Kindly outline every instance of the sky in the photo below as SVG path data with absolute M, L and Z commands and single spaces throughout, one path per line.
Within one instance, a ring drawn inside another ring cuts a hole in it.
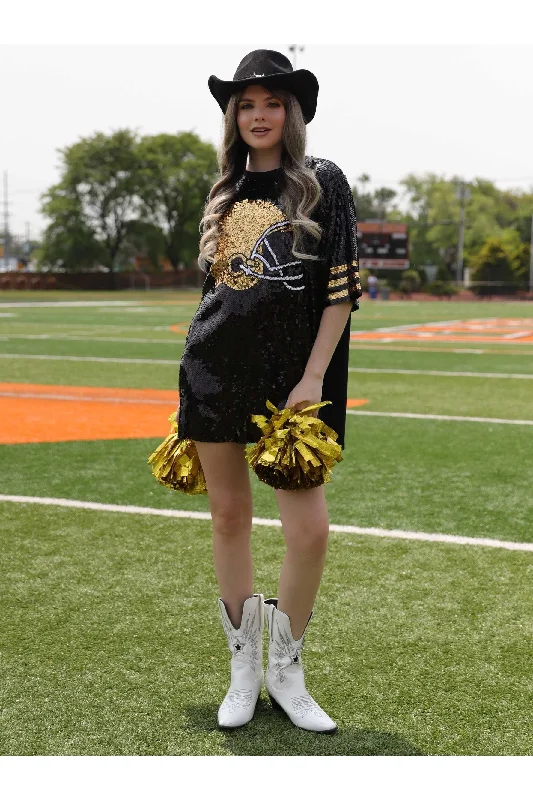
M 490 178 L 501 188 L 533 189 L 533 46 L 525 44 L 304 44 L 304 51 L 297 53 L 296 68 L 310 69 L 320 82 L 316 117 L 307 127 L 307 153 L 329 159 L 339 165 L 352 185 L 363 172 L 371 176 L 372 188 L 382 184 L 401 191 L 398 181 L 410 173 L 434 172 L 444 177 Z M 48 222 L 39 212 L 40 194 L 59 179 L 59 149 L 100 131 L 108 133 L 124 126 L 145 134 L 192 132 L 218 147 L 223 116 L 206 83 L 212 73 L 225 80 L 231 79 L 242 57 L 253 49 L 268 48 L 290 55 L 287 44 L 262 41 L 245 44 L 4 44 L 0 49 L 0 74 L 3 78 L 0 136 L 0 172 L 7 171 L 11 233 L 23 235 L 29 222 L 31 238 L 38 237 Z M 0 201 L 5 200 L 1 183 Z

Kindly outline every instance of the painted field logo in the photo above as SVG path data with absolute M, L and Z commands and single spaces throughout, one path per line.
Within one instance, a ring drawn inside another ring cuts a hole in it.
M 521 344 L 533 344 L 533 319 L 503 318 L 485 319 L 457 320 L 383 328 L 372 331 L 351 332 L 351 340 L 355 342 L 366 341 L 390 342 L 397 341 L 458 342 L 487 342 Z

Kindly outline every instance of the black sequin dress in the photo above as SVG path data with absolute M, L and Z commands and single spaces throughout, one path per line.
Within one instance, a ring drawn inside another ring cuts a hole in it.
M 358 272 L 356 221 L 352 192 L 343 171 L 332 161 L 306 156 L 306 165 L 314 170 L 321 187 L 321 198 L 311 215 L 324 229 L 320 244 L 307 233 L 302 251 L 318 255 L 319 260 L 299 259 L 292 255 L 292 228 L 284 215 L 280 198 L 284 177 L 282 168 L 261 172 L 245 172 L 237 184 L 237 195 L 232 206 L 221 220 L 217 252 L 205 278 L 200 304 L 191 321 L 179 370 L 178 436 L 204 442 L 236 442 L 245 444 L 259 441 L 261 430 L 250 418 L 251 414 L 271 415 L 266 406 L 266 399 L 283 409 L 291 391 L 302 378 L 318 331 L 324 306 L 351 301 L 351 311 L 357 310 L 361 291 Z M 322 400 L 331 400 L 332 404 L 319 409 L 319 417 L 339 434 L 337 441 L 344 449 L 347 392 L 350 316 L 324 376 Z

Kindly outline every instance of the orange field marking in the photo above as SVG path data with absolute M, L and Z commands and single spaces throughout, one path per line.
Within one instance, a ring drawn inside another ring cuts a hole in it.
M 0 383 L 0 396 L 14 395 L 18 397 L 36 396 L 48 399 L 58 399 L 67 400 L 71 398 L 83 400 L 97 400 L 112 401 L 117 403 L 132 402 L 156 404 L 160 405 L 175 402 L 178 398 L 178 392 L 174 390 L 137 389 L 121 388 L 93 387 L 54 385 L 48 385 L 21 383 Z
M 177 391 L 135 389 L 0 383 L 0 444 L 9 444 L 87 440 L 96 440 L 165 437 L 169 431 L 168 416 L 177 408 L 179 396 Z
M 533 343 L 533 335 L 510 339 L 505 338 L 501 336 L 457 335 L 439 335 L 423 332 L 415 333 L 408 331 L 402 332 L 367 332 L 363 334 L 352 334 L 352 341 L 373 340 L 379 341 L 388 340 L 410 341 L 457 342 L 485 342 L 513 344 Z
M 186 335 L 188 332 L 188 328 L 181 324 L 177 323 L 170 326 L 170 330 L 175 333 L 184 334 Z
M 166 437 L 170 429 L 167 417 L 176 410 L 179 402 L 179 393 L 175 390 L 134 389 L 9 383 L 0 383 L 0 444 L 21 444 L 25 443 L 149 438 Z M 348 406 L 365 404 L 367 400 L 348 400 Z
M 479 319 L 437 323 L 417 324 L 384 330 L 352 332 L 351 337 L 351 342 L 368 341 L 468 342 L 488 342 L 504 344 L 533 344 L 533 319 L 505 318 Z
M 368 399 L 352 399 L 348 398 L 347 401 L 347 408 L 351 408 L 364 405 L 368 403 Z

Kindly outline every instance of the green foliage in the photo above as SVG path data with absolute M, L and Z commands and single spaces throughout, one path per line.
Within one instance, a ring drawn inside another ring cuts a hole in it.
M 216 152 L 212 145 L 201 141 L 195 133 L 185 132 L 177 135 L 164 134 L 143 137 L 138 145 L 137 152 L 140 179 L 138 188 L 142 218 L 155 226 L 162 232 L 165 255 L 176 270 L 180 262 L 191 262 L 198 254 L 199 225 L 204 209 L 205 199 L 217 177 L 217 165 Z
M 405 214 L 389 214 L 387 218 L 407 223 L 409 232 L 411 265 L 418 266 L 429 263 L 447 268 L 452 277 L 456 263 L 460 207 L 455 189 L 460 181 L 458 177 L 448 180 L 433 173 L 427 173 L 420 176 L 410 174 L 400 182 L 404 188 L 408 205 Z M 505 191 L 500 191 L 492 182 L 482 179 L 477 179 L 468 185 L 470 196 L 465 204 L 464 261 L 470 266 L 470 258 L 478 252 L 488 238 L 492 236 L 507 236 L 513 230 L 522 244 L 529 242 L 531 218 L 533 211 L 533 194 Z M 437 275 L 438 280 L 447 280 L 443 275 Z
M 45 230 L 40 249 L 34 254 L 38 270 L 45 270 L 51 268 L 72 272 L 85 270 L 89 270 L 99 263 L 104 263 L 106 256 L 103 245 L 95 238 L 93 231 L 84 221 L 79 200 L 75 197 L 53 187 L 49 192 L 45 203 L 46 213 L 53 221 Z
M 516 279 L 517 284 L 527 285 L 529 278 L 530 245 L 521 241 L 519 231 L 515 228 L 507 228 L 502 233 L 500 240 L 503 247 L 508 256 L 511 267 Z
M 530 253 L 531 245 L 521 242 L 519 247 L 516 251 L 513 258 L 513 269 L 517 278 L 518 283 L 525 287 L 529 287 L 530 259 Z
M 407 269 L 402 275 L 399 285 L 400 292 L 409 295 L 420 290 L 421 282 L 421 278 L 418 272 L 413 269 Z
M 432 173 L 427 173 L 421 177 L 411 174 L 399 183 L 404 187 L 408 203 L 407 211 L 402 221 L 407 222 L 410 242 L 410 263 L 416 265 L 421 265 L 426 263 L 437 264 L 453 263 L 457 239 L 457 227 L 459 219 L 459 210 L 452 184 Z
M 129 266 L 134 255 L 140 251 L 156 266 L 164 255 L 176 269 L 180 262 L 191 262 L 198 252 L 198 225 L 203 212 L 205 198 L 216 178 L 216 152 L 212 145 L 204 143 L 193 133 L 139 137 L 126 128 L 107 135 L 100 132 L 60 150 L 62 160 L 60 181 L 43 194 L 41 212 L 52 220 L 45 232 L 40 262 L 44 265 L 72 270 L 90 268 L 100 264 L 112 271 Z
M 412 267 L 411 269 L 417 272 L 420 280 L 419 288 L 420 290 L 424 289 L 428 281 L 426 273 L 423 267 Z
M 473 291 L 482 296 L 496 294 L 510 294 L 515 293 L 518 287 L 519 279 L 515 270 L 516 262 L 511 253 L 510 247 L 499 237 L 493 236 L 488 239 L 476 255 L 471 258 L 470 262 L 472 286 Z
M 368 291 L 368 278 L 370 274 L 370 270 L 362 267 L 359 271 L 361 288 L 364 292 Z
M 42 195 L 41 212 L 51 220 L 35 258 L 41 268 L 88 269 L 101 265 L 111 271 L 130 267 L 134 255 L 144 255 L 156 269 L 165 257 L 174 268 L 194 262 L 198 252 L 199 226 L 208 193 L 218 175 L 216 149 L 191 132 L 140 137 L 130 129 L 121 129 L 108 134 L 98 132 L 60 150 L 61 160 L 61 179 Z M 410 262 L 420 279 L 408 278 L 397 271 L 381 271 L 379 275 L 390 281 L 391 286 L 411 292 L 427 283 L 422 264 L 437 264 L 441 270 L 436 279 L 446 281 L 454 276 L 460 208 L 456 190 L 459 178 L 448 180 L 433 173 L 418 176 L 411 173 L 402 181 L 407 207 L 401 211 L 396 204 L 397 192 L 387 186 L 369 190 L 370 177 L 363 173 L 352 190 L 359 220 L 378 219 L 405 222 L 408 226 L 410 241 Z M 471 268 L 488 239 L 496 236 L 507 254 L 512 277 L 517 285 L 526 284 L 529 267 L 530 222 L 533 211 L 533 193 L 502 192 L 489 181 L 477 179 L 468 185 L 470 196 L 465 206 L 464 263 Z
M 149 263 L 151 270 L 157 271 L 161 270 L 161 260 L 164 256 L 165 252 L 165 237 L 161 229 L 152 223 L 141 220 L 132 220 L 127 227 L 123 256 L 125 264 L 131 265 L 135 256 L 144 256 Z
M 460 291 L 459 288 L 449 281 L 446 281 L 437 279 L 434 281 L 426 285 L 426 290 L 430 295 L 442 297 L 447 296 L 451 297 Z
M 451 270 L 444 264 L 440 264 L 438 267 L 435 280 L 443 282 L 448 283 L 452 281 L 454 277 Z
M 43 195 L 41 212 L 53 220 L 45 233 L 45 239 L 50 236 L 54 245 L 48 249 L 50 259 L 64 251 L 70 255 L 78 252 L 71 233 L 83 231 L 88 245 L 88 259 L 95 263 L 99 262 L 110 271 L 114 271 L 125 240 L 128 223 L 136 217 L 137 201 L 137 186 L 136 135 L 125 128 L 109 135 L 97 133 L 59 151 L 62 158 L 62 179 Z M 58 216 L 63 218 L 65 224 L 61 228 L 62 236 L 56 237 L 53 229 L 58 227 Z
M 367 184 L 371 181 L 370 176 L 364 173 L 357 180 L 360 185 L 352 187 L 352 191 L 356 207 L 357 219 L 361 221 L 372 219 L 387 219 L 390 214 L 398 213 L 396 206 L 391 205 L 393 200 L 397 197 L 397 192 L 387 187 L 380 187 L 373 191 L 366 191 Z

